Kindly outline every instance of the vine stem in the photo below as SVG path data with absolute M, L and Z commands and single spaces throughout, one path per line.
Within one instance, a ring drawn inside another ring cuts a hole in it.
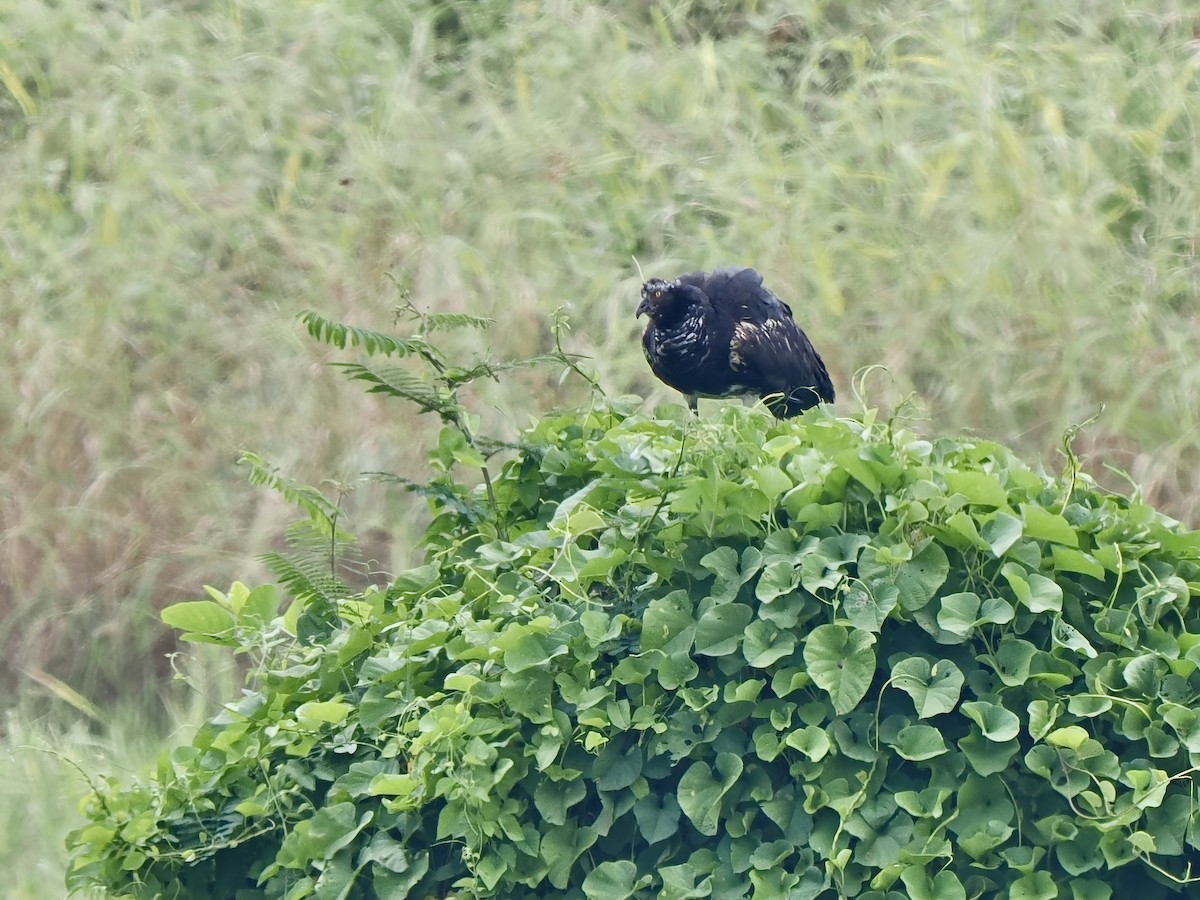
M 500 520 L 499 507 L 490 473 L 485 461 L 480 467 L 488 503 L 501 540 L 507 540 L 507 529 Z M 457 398 L 455 398 L 456 407 L 453 412 L 453 426 L 459 430 L 469 446 L 482 454 L 476 444 L 475 436 L 467 420 L 465 411 L 462 407 L 457 405 Z
M 500 520 L 498 504 L 489 471 L 486 465 L 480 466 L 486 493 L 497 527 L 500 538 L 507 541 L 507 532 L 506 528 Z
M 678 455 L 668 478 L 668 485 L 665 485 L 657 506 L 651 516 L 643 522 L 635 538 L 635 546 L 640 549 L 642 540 L 651 523 L 655 523 L 667 502 L 670 495 L 669 482 L 676 478 L 682 465 L 688 436 L 690 432 L 690 422 L 685 428 L 681 436 Z

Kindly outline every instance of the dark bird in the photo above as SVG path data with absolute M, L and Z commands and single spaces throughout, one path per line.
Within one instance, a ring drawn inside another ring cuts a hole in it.
M 650 318 L 642 337 L 643 350 L 653 372 L 662 381 L 686 395 L 689 407 L 696 412 L 698 397 L 713 398 L 758 395 L 777 418 L 791 417 L 821 402 L 834 402 L 835 392 L 824 363 L 803 331 L 796 325 L 791 308 L 763 285 L 762 276 L 752 268 L 722 268 L 708 274 L 701 272 L 684 274 L 670 282 L 655 278 L 644 283 L 636 315 Z

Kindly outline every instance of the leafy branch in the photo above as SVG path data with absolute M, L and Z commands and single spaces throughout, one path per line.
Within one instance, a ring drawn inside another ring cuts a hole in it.
M 555 311 L 553 320 L 555 351 L 517 360 L 498 362 L 479 358 L 467 365 L 451 365 L 444 351 L 423 335 L 467 329 L 484 330 L 494 323 L 489 318 L 461 313 L 431 313 L 418 309 L 404 293 L 401 304 L 394 311 L 395 321 L 409 320 L 419 325 L 419 333 L 406 339 L 337 322 L 308 310 L 299 316 L 312 337 L 338 348 L 359 347 L 369 355 L 414 359 L 424 366 L 424 372 L 398 364 L 375 364 L 367 362 L 334 362 L 349 378 L 367 384 L 366 392 L 386 395 L 410 402 L 421 414 L 432 413 L 460 435 L 464 446 L 444 466 L 447 470 L 453 462 L 469 463 L 479 470 L 493 520 L 503 532 L 492 476 L 487 464 L 488 457 L 504 444 L 479 434 L 459 392 L 463 387 L 482 379 L 498 381 L 503 373 L 557 363 L 585 380 L 593 391 L 601 391 L 598 381 L 580 367 L 577 356 L 564 351 L 561 335 L 569 329 L 561 308 Z

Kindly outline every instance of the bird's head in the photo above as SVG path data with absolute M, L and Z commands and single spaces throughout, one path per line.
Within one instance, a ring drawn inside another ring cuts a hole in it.
M 653 321 L 674 299 L 675 290 L 680 287 L 680 283 L 677 279 L 670 282 L 657 278 L 652 278 L 644 283 L 641 290 L 641 301 L 636 311 L 635 319 L 646 313 Z

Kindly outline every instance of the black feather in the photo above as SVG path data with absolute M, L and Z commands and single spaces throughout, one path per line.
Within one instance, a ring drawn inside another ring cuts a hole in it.
M 669 282 L 654 278 L 643 285 L 637 315 L 648 314 L 649 321 L 642 338 L 643 350 L 655 376 L 687 396 L 689 406 L 695 411 L 697 397 L 760 396 L 777 417 L 791 417 L 821 402 L 834 402 L 835 392 L 824 363 L 805 334 L 794 321 L 791 308 L 763 285 L 761 275 L 752 268 L 725 268 L 708 274 L 701 272 L 685 274 Z

